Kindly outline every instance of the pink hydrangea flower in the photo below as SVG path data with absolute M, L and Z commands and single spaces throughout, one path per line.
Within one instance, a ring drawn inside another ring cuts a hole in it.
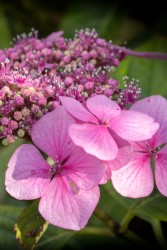
M 118 104 L 110 99 L 103 95 L 98 95 L 87 99 L 86 104 L 87 109 L 83 107 L 80 102 L 69 97 L 60 97 L 61 102 L 69 113 L 80 122 L 76 124 L 72 124 L 69 128 L 69 134 L 71 138 L 76 145 L 80 146 L 88 153 L 94 155 L 98 158 L 105 161 L 109 161 L 115 159 L 118 154 L 118 149 L 117 140 L 114 140 L 112 134 L 113 132 L 123 139 L 131 141 L 140 141 L 151 138 L 155 133 L 159 127 L 158 123 L 154 122 L 153 118 L 147 115 L 137 111 L 129 110 L 121 110 Z
M 159 191 L 165 196 L 167 196 L 167 132 L 167 103 L 166 99 L 160 96 L 152 96 L 141 100 L 132 105 L 131 110 L 143 112 L 153 117 L 160 125 L 160 127 L 156 134 L 149 140 L 133 142 L 131 145 L 133 149 L 133 153 L 131 161 L 125 166 L 118 170 L 112 172 L 112 182 L 115 189 L 122 195 L 127 197 L 136 198 L 144 197 L 149 195 L 153 191 L 154 185 L 154 176 L 152 170 L 151 163 L 151 159 L 155 160 L 154 161 L 155 169 L 155 179 L 156 185 Z
M 98 202 L 100 196 L 98 185 L 105 171 L 105 167 L 101 161 L 91 155 L 89 155 L 81 148 L 74 145 L 68 134 L 68 128 L 74 121 L 72 117 L 65 111 L 63 107 L 60 107 L 42 117 L 34 126 L 32 132 L 32 139 L 35 145 L 47 154 L 51 159 L 52 165 L 49 165 L 47 161 L 44 159 L 39 151 L 34 145 L 26 144 L 22 145 L 15 151 L 8 164 L 5 182 L 7 192 L 17 199 L 26 200 L 41 198 L 39 204 L 39 212 L 49 223 L 66 229 L 79 230 L 86 225 Z

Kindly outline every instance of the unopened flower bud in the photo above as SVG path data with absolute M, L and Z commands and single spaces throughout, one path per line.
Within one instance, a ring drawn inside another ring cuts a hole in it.
M 17 135 L 22 138 L 23 136 L 24 138 L 25 133 L 26 132 L 22 129 L 20 129 L 17 131 Z

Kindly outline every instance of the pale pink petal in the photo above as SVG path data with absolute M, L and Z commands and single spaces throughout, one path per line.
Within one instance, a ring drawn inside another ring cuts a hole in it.
M 98 95 L 93 97 L 92 97 L 87 100 L 86 103 L 87 108 L 101 121 L 105 123 L 105 122 L 107 123 L 113 119 L 114 118 L 120 115 L 121 111 L 121 110 L 118 104 L 110 99 L 103 95 Z
M 154 183 L 152 171 L 150 163 L 150 159 L 146 157 L 144 157 L 139 160 L 133 160 L 125 166 L 121 168 L 118 170 L 112 171 L 112 175 L 111 178 L 113 185 L 117 192 L 121 194 L 123 196 L 133 198 L 138 198 L 148 196 L 152 192 L 154 185 Z
M 155 162 L 155 179 L 158 190 L 165 196 L 167 196 L 167 148 L 166 146 L 159 152 L 158 157 Z
M 40 153 L 33 145 L 27 144 L 23 144 L 16 150 L 10 159 L 6 173 L 5 182 L 7 192 L 11 195 L 17 199 L 29 200 L 39 198 L 44 193 L 47 186 L 50 182 L 50 175 L 49 171 L 50 167 L 44 159 Z
M 65 107 L 66 111 L 78 120 L 82 121 L 87 122 L 98 124 L 98 119 L 85 108 L 83 106 L 80 102 L 74 99 L 73 98 L 60 96 L 59 98 L 64 107 Z
M 63 167 L 63 173 L 67 175 L 68 175 L 68 180 L 76 183 L 78 187 L 84 190 L 88 190 L 98 185 L 103 175 L 105 170 L 105 166 L 102 161 L 91 155 L 86 153 L 82 148 L 78 147 L 76 147 L 71 155 L 66 162 Z
M 159 123 L 163 123 L 164 118 L 166 121 L 167 119 L 167 100 L 161 96 L 157 95 L 153 95 L 155 96 L 152 96 L 145 98 L 142 99 L 133 104 L 130 109 L 136 111 L 142 112 L 147 114 L 154 118 L 155 121 Z
M 51 181 L 51 185 L 45 194 L 41 199 L 39 205 L 39 211 L 44 218 L 46 220 L 50 223 L 56 226 L 61 227 L 66 229 L 77 230 L 84 228 L 92 214 L 99 200 L 100 193 L 98 187 L 88 191 L 79 190 L 75 184 L 69 184 L 67 180 L 61 177 L 57 177 Z
M 129 143 L 121 138 L 115 133 L 112 131 L 110 131 L 111 134 L 113 138 L 117 144 L 118 148 L 118 153 L 115 159 L 110 161 L 107 161 L 106 164 L 111 170 L 116 170 L 124 166 L 129 163 L 132 157 L 132 148 Z
M 60 37 L 62 36 L 64 32 L 62 31 L 57 31 L 59 32 L 54 32 L 49 35 L 45 38 L 45 40 L 50 42 L 53 43 Z
M 160 127 L 158 131 L 154 137 L 154 145 L 155 147 L 167 142 L 167 132 L 166 134 L 167 128 L 167 100 L 161 96 L 157 95 L 153 96 L 151 96 L 143 99 L 139 101 L 132 105 L 131 109 L 133 110 L 142 112 L 147 114 L 154 118 L 156 122 L 160 123 Z
M 105 173 L 104 173 L 102 178 L 99 183 L 100 184 L 106 184 L 109 179 L 110 181 L 111 177 L 111 169 L 109 166 L 108 167 L 106 163 L 106 169 Z
M 65 159 L 67 157 L 71 154 L 71 152 L 75 146 L 71 140 L 68 134 L 68 127 L 72 124 L 74 123 L 74 119 L 67 113 L 63 107 L 60 107 L 45 115 L 33 126 L 31 135 L 33 141 L 36 145 L 37 146 L 54 160 L 57 160 L 56 156 L 58 156 L 59 160 Z
M 121 138 L 115 133 L 112 131 L 110 131 L 110 133 L 117 144 L 118 148 L 118 153 L 115 159 L 110 161 L 105 161 L 106 166 L 106 170 L 99 184 L 103 184 L 107 183 L 108 180 L 111 179 L 111 170 L 116 170 L 124 166 L 129 163 L 132 157 L 132 148 L 129 143 Z
M 133 141 L 140 141 L 144 140 L 149 139 L 156 133 L 159 128 L 159 124 L 155 122 L 154 121 L 151 117 L 143 113 L 135 111 L 127 110 L 125 110 L 121 112 L 121 116 L 113 120 L 110 125 L 110 128 L 114 131 L 122 138 L 126 140 Z
M 112 169 L 110 170 L 116 170 L 124 166 L 130 162 L 132 155 L 132 150 L 129 146 L 125 146 L 127 147 L 118 148 L 118 152 L 117 156 L 114 160 L 106 162 L 107 166 L 108 166 Z
M 69 127 L 69 134 L 71 138 L 76 145 L 80 146 L 88 153 L 93 155 L 102 160 L 111 160 L 115 158 L 118 152 L 118 148 L 115 142 L 109 132 L 107 128 L 108 127 L 98 125 L 88 124 L 74 124 Z

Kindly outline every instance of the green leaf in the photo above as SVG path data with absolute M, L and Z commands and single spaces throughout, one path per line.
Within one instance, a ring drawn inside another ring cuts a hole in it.
M 117 200 L 113 195 L 111 198 L 111 182 L 109 182 L 106 184 L 101 186 L 100 189 L 101 191 L 100 200 L 98 204 L 98 207 L 102 209 L 108 213 L 115 221 L 120 222 L 124 217 L 127 212 L 127 208 L 122 204 L 121 204 L 119 200 Z M 94 217 L 91 217 L 90 221 L 89 221 L 88 225 L 94 226 L 95 224 L 96 226 L 101 225 L 96 223 Z
M 121 62 L 120 66 L 116 69 L 114 73 L 112 73 L 112 77 L 114 77 L 118 80 L 121 81 L 122 77 L 126 75 L 132 79 L 132 78 L 139 79 L 140 81 L 140 86 L 142 90 L 142 96 L 144 97 L 152 95 L 162 95 L 166 97 L 167 97 L 167 89 L 166 85 L 167 73 L 166 67 L 167 69 L 167 61 L 152 59 L 140 58 L 128 56 L 125 60 Z M 134 50 L 139 51 L 162 52 L 167 53 L 167 49 L 166 45 L 167 43 L 167 39 L 159 36 L 156 36 L 141 45 L 140 47 L 134 48 Z
M 16 250 L 19 248 L 18 243 L 15 238 L 14 229 L 14 224 L 19 214 L 21 213 L 22 209 L 21 207 L 12 206 L 0 205 L 0 249 L 9 249 Z
M 118 203 L 117 207 L 119 208 L 119 207 L 125 210 L 124 214 L 123 215 L 127 217 L 128 213 L 132 213 L 142 218 L 146 217 L 151 218 L 158 219 L 162 221 L 167 221 L 167 198 L 161 195 L 158 191 L 154 190 L 154 192 L 149 196 L 148 197 L 135 199 L 131 198 L 127 198 L 122 196 L 118 193 L 115 190 L 112 186 L 111 183 L 106 183 L 108 184 L 104 186 L 114 201 Z M 147 220 L 147 219 L 148 218 L 144 219 Z M 111 215 L 112 217 L 112 212 Z
M 38 205 L 39 201 L 37 200 L 36 199 L 30 206 L 23 210 L 23 211 L 18 218 L 16 224 L 15 223 L 16 238 L 19 239 L 21 245 L 23 245 L 24 249 L 29 249 L 27 250 L 33 249 L 40 238 L 46 230 L 48 226 L 48 224 L 41 216 L 38 211 Z
M 12 155 L 17 148 L 18 147 L 22 144 L 25 143 L 29 143 L 29 141 L 21 138 L 18 138 L 14 143 L 7 146 L 0 145 L 0 198 L 1 202 L 2 202 L 5 192 L 4 181 L 5 173 L 7 166 L 9 160 Z M 1 144 L 1 140 L 0 142 Z
M 7 22 L 4 15 L 3 10 L 1 4 L 0 6 L 0 49 L 4 49 L 4 48 L 8 47 L 11 40 L 11 39 L 8 27 Z
M 63 248 L 63 247 L 76 232 L 75 231 L 65 230 L 62 229 L 51 225 L 49 225 L 48 229 L 44 236 L 40 241 L 36 247 L 36 249 L 45 250 L 47 247 L 47 250 L 51 250 L 54 249 L 59 250 Z
M 150 218 L 158 219 L 162 221 L 167 221 L 167 198 L 163 196 L 157 191 L 147 198 L 143 199 L 143 200 L 137 207 L 136 205 L 135 211 L 138 215 L 142 215 L 146 216 Z
M 130 208 L 135 206 L 135 204 L 138 204 L 141 200 L 142 202 L 143 198 L 139 199 L 135 199 L 129 198 L 124 197 L 117 192 L 116 191 L 113 187 L 111 182 L 109 182 L 104 186 L 110 196 L 114 201 L 115 202 L 119 205 L 116 206 L 120 206 L 126 210 L 126 211 L 130 209 Z

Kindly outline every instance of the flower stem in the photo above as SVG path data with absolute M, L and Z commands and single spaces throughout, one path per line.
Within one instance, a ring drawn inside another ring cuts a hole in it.
M 121 222 L 119 232 L 122 233 L 126 232 L 126 231 L 128 228 L 129 224 L 133 218 L 134 218 L 135 214 L 133 211 L 129 211 L 125 216 Z
M 153 231 L 156 239 L 161 249 L 167 249 L 167 243 L 164 237 L 162 228 L 161 223 L 162 222 L 157 219 L 152 219 L 151 222 Z
M 113 235 L 111 231 L 107 228 L 93 227 L 86 227 L 80 231 L 77 232 L 77 235 L 93 234 L 97 235 L 106 236 L 113 237 Z
M 109 228 L 111 233 L 112 233 L 112 236 L 115 236 L 120 233 L 119 232 L 120 225 L 109 216 L 105 211 L 98 207 L 97 206 L 94 212 L 94 213 L 99 219 L 103 221 L 104 224 Z
M 132 211 L 128 213 L 128 215 L 124 217 L 124 218 L 121 223 L 121 224 L 118 223 L 109 216 L 105 211 L 98 207 L 97 207 L 94 212 L 95 215 L 108 227 L 110 231 L 108 232 L 109 231 L 106 231 L 108 236 L 117 237 L 123 238 L 131 242 L 137 243 L 140 246 L 146 247 L 148 249 L 152 250 L 152 245 L 148 242 L 135 233 L 128 229 L 128 226 L 131 220 L 134 216 L 134 214 Z M 103 229 L 101 232 L 105 234 L 105 232 Z M 100 231 L 101 229 L 97 231 L 100 233 L 100 232 Z M 110 232 L 110 234 L 108 233 Z M 94 229 L 95 231 L 95 228 Z
M 118 45 L 113 45 L 113 48 L 118 49 L 123 52 L 126 54 L 124 55 L 127 55 L 139 57 L 151 59 L 154 59 L 167 60 L 167 53 L 151 52 L 141 52 L 135 51 L 125 48 L 127 47 L 116 46 Z

